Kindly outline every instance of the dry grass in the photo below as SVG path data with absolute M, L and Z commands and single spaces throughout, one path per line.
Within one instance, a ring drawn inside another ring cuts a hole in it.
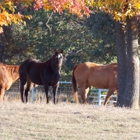
M 24 104 L 19 101 L 4 101 L 0 103 L 0 140 L 140 140 L 140 124 L 139 126 L 140 119 L 140 110 L 135 110 L 116 108 L 111 106 L 103 107 L 105 106 L 85 105 L 79 105 L 68 103 L 60 103 L 56 105 L 50 104 L 47 105 L 43 103 L 39 104 L 40 103 L 32 104 Z

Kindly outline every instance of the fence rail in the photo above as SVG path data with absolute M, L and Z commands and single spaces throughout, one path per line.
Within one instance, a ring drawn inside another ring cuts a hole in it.
M 90 100 L 90 102 L 95 104 L 102 105 L 105 99 L 106 96 L 107 95 L 102 93 L 105 92 L 107 93 L 108 90 L 106 89 L 92 89 L 94 88 L 90 89 L 89 93 L 88 94 L 88 100 Z M 59 93 L 61 94 L 63 88 L 63 90 L 66 88 L 62 86 L 65 86 L 63 85 L 67 86 L 66 85 L 70 85 L 69 86 L 69 89 L 72 90 L 71 87 L 72 82 L 71 84 L 71 82 L 63 81 L 59 81 L 60 86 L 59 89 Z M 112 95 L 109 101 L 109 103 L 116 103 L 117 97 L 116 95 Z M 32 94 L 32 100 L 31 100 L 33 104 L 34 100 L 34 92 L 35 92 L 33 88 L 31 92 Z M 67 91 L 64 92 L 68 92 L 68 88 L 68 86 L 67 87 L 66 89 Z
M 109 90 L 105 89 L 100 89 L 90 88 L 88 95 L 88 99 L 87 99 L 89 103 L 93 104 L 102 105 L 105 99 L 107 91 Z M 60 86 L 59 87 L 58 92 L 58 96 L 62 95 L 62 94 L 66 96 L 66 99 L 65 100 L 72 102 L 71 100 L 75 100 L 72 98 L 74 98 L 72 90 L 72 85 L 71 85 L 72 83 L 71 82 L 63 81 L 59 81 Z M 40 94 L 36 96 L 42 96 L 40 93 L 42 93 L 43 94 L 43 97 L 38 97 L 40 101 L 41 100 L 43 99 L 41 98 L 45 98 L 44 90 L 43 86 L 39 86 L 34 88 L 33 88 L 31 92 L 30 98 L 30 102 L 33 103 L 34 103 L 35 99 L 35 95 L 38 94 Z M 8 92 L 7 90 L 7 93 L 14 92 L 18 92 L 16 93 L 20 94 L 19 91 L 19 81 L 17 82 L 13 85 L 12 86 Z M 111 103 L 116 103 L 117 97 L 116 95 L 112 95 L 108 103 L 111 104 L 109 103 L 113 104 Z M 51 87 L 49 90 L 51 96 L 52 91 Z M 80 93 L 79 95 L 79 100 L 81 100 Z M 71 97 L 71 98 L 69 101 L 68 98 L 69 98 Z
M 108 91 L 107 89 L 94 89 L 96 88 L 92 89 L 88 92 L 90 93 L 88 94 L 93 93 L 93 96 L 90 96 L 89 94 L 88 98 L 91 98 L 89 97 L 93 98 L 92 102 L 95 103 L 99 104 L 97 105 L 102 105 L 104 103 L 106 95 Z M 113 94 L 110 99 L 108 103 L 116 103 L 117 97 L 115 94 Z

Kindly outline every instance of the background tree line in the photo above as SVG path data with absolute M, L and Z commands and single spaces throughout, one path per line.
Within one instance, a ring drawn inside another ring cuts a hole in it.
M 52 11 L 45 11 L 41 9 L 35 12 L 30 9 L 26 9 L 28 10 L 24 10 L 24 14 L 32 15 L 33 19 L 29 20 L 26 19 L 26 24 L 20 23 L 22 24 L 13 24 L 7 27 L 6 25 L 3 29 L 4 31 L 0 36 L 0 62 L 8 64 L 20 64 L 24 60 L 31 57 L 44 61 L 49 58 L 53 54 L 55 50 L 64 50 L 65 57 L 63 66 L 62 71 L 62 80 L 66 80 L 71 81 L 71 73 L 74 66 L 75 65 L 82 62 L 89 61 L 101 63 L 106 64 L 114 61 L 116 62 L 115 34 L 114 23 L 110 16 L 102 12 L 98 13 L 92 14 L 89 18 L 85 17 L 81 19 L 78 16 L 70 14 L 66 11 L 61 15 Z

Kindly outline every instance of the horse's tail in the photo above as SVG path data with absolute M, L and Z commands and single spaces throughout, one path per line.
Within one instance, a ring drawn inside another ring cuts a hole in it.
M 28 59 L 23 62 L 21 64 L 19 68 L 19 71 L 20 81 L 26 81 L 27 79 L 27 74 L 31 61 L 31 59 Z
M 74 72 L 78 65 L 76 65 L 73 70 L 72 75 L 72 88 L 73 90 L 76 103 L 80 102 L 79 101 L 78 98 L 77 87 L 76 78 L 75 80 Z

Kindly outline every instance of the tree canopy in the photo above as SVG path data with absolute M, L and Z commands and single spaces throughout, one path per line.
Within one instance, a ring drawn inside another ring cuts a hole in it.
M 12 22 L 17 23 L 21 22 L 23 19 L 24 18 L 31 18 L 30 16 L 24 15 L 19 11 L 17 10 L 17 6 L 20 6 L 20 10 L 23 10 L 29 7 L 33 7 L 34 10 L 38 10 L 38 9 L 42 8 L 46 10 L 53 10 L 59 13 L 62 13 L 64 9 L 65 11 L 66 9 L 71 13 L 72 13 L 76 14 L 81 17 L 84 15 L 88 16 L 93 12 L 93 8 L 95 13 L 96 10 L 94 9 L 99 9 L 111 15 L 115 20 L 122 21 L 120 20 L 125 21 L 127 16 L 132 17 L 140 14 L 140 5 L 139 0 L 97 0 L 99 1 L 93 0 L 1 0 L 0 7 L 0 20 L 1 32 L 2 30 L 2 26 L 5 25 L 11 24 Z

